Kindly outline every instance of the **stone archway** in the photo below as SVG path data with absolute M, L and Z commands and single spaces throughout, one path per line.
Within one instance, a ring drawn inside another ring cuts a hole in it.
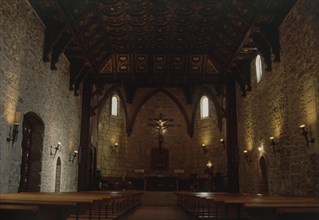
M 269 184 L 268 167 L 266 158 L 263 155 L 261 158 L 260 156 L 259 163 L 260 174 L 259 187 L 259 193 L 264 194 L 269 194 Z
M 42 162 L 43 140 L 44 128 L 44 124 L 42 120 L 35 112 L 29 112 L 24 115 L 23 121 L 22 130 L 23 135 L 21 144 L 22 150 L 21 164 L 20 171 L 20 182 L 18 191 L 21 192 L 25 191 L 36 192 L 40 192 L 41 178 Z
M 55 182 L 55 192 L 60 192 L 61 180 L 61 161 L 60 157 L 58 157 L 56 165 L 56 169 Z

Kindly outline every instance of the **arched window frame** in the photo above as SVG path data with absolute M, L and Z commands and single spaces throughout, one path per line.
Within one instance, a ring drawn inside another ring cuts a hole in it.
M 113 116 L 117 117 L 119 114 L 120 101 L 119 97 L 115 94 L 113 96 L 112 94 L 111 101 L 111 116 Z
M 203 119 L 209 117 L 209 101 L 208 97 L 204 95 L 204 96 L 201 97 L 200 102 L 200 118 Z
M 262 62 L 261 57 L 262 56 L 258 55 L 256 57 L 255 63 L 256 73 L 257 83 L 259 83 L 261 81 L 263 73 Z

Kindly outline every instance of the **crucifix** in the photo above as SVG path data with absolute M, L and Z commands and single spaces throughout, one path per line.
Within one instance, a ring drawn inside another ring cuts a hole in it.
M 156 129 L 159 142 L 159 154 L 161 151 L 163 139 L 163 135 L 166 131 L 168 127 L 172 127 L 173 125 L 167 123 L 173 121 L 173 119 L 171 118 L 163 118 L 163 117 L 162 113 L 159 113 L 159 117 L 157 118 L 150 118 L 149 120 L 153 122 L 154 123 L 149 124 L 149 126 L 154 127 L 152 128 Z

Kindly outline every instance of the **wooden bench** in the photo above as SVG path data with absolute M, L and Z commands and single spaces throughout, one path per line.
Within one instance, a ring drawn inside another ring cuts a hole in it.
M 183 192 L 177 192 L 176 194 L 178 198 L 178 205 L 192 217 L 199 219 L 276 219 L 277 211 L 281 208 L 289 208 L 298 207 L 303 208 L 310 207 L 314 208 L 319 207 L 319 202 L 318 198 L 308 197 L 288 197 L 276 195 L 245 194 L 238 193 L 234 194 L 228 193 L 205 193 Z M 304 214 L 300 213 L 301 217 Z M 301 212 L 302 208 L 298 211 Z
M 71 213 L 75 214 L 77 219 L 78 219 L 79 214 L 91 209 L 103 199 L 91 196 L 77 195 L 66 194 L 60 193 L 10 193 L 8 194 L 0 194 L 0 205 L 35 205 L 39 207 L 38 214 L 38 219 L 66 219 Z
M 8 219 L 13 220 L 28 219 L 33 220 L 37 219 L 37 213 L 39 209 L 39 207 L 38 206 L 28 205 L 20 205 L 4 204 L 0 204 L 0 212 L 1 220 L 5 220 Z

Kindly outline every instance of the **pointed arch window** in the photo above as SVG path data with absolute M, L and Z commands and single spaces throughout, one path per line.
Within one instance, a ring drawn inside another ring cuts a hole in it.
M 261 81 L 263 72 L 262 71 L 262 63 L 260 55 L 257 55 L 255 62 L 256 70 L 257 83 L 259 83 Z
M 205 118 L 209 116 L 209 100 L 207 96 L 203 96 L 200 101 L 200 116 L 201 118 Z
M 117 95 L 113 95 L 111 101 L 111 115 L 114 116 L 118 116 L 119 108 L 119 97 Z

